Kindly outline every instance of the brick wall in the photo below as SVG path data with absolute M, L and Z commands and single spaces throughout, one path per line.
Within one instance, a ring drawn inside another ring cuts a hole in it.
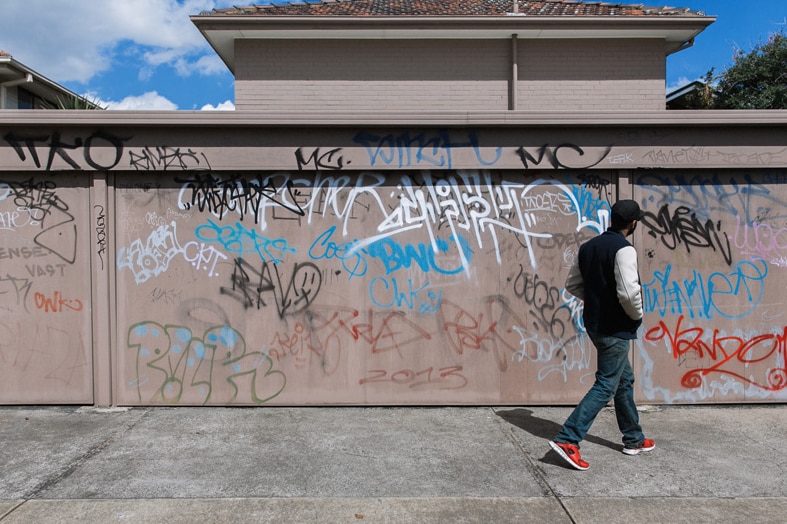
M 289 109 L 310 110 L 341 109 L 386 110 L 409 109 L 437 110 L 466 109 L 502 110 L 507 108 L 510 48 L 497 41 L 436 41 L 414 40 L 299 41 L 289 40 L 268 41 L 242 40 L 236 45 L 236 105 L 238 109 Z
M 569 110 L 603 110 L 612 109 L 657 110 L 665 109 L 665 59 L 663 42 L 659 40 L 520 40 L 518 48 L 519 62 L 517 101 L 517 109 L 524 110 L 564 109 Z
M 509 87 L 511 75 L 511 44 L 509 40 L 238 40 L 236 44 L 236 106 L 238 110 L 500 110 L 509 109 Z M 519 39 L 519 80 L 517 90 L 517 110 L 543 110 L 664 109 L 665 60 L 662 42 L 657 40 L 604 40 L 590 41 L 531 40 Z

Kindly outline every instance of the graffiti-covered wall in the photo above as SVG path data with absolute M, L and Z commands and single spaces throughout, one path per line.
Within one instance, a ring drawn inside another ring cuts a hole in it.
M 643 377 L 641 388 L 645 398 L 661 401 L 712 401 L 785 399 L 787 391 L 787 312 L 785 308 L 787 237 L 787 192 L 784 185 L 787 171 L 744 169 L 719 171 L 652 172 L 636 177 L 635 197 L 645 204 L 648 213 L 639 243 L 646 322 L 639 348 Z
M 778 136 L 754 133 L 737 149 L 724 133 L 686 137 L 674 130 L 657 134 L 630 129 L 600 132 L 589 129 L 254 129 L 222 128 L 178 129 L 155 127 L 21 129 L 5 131 L 0 149 L 0 307 L 0 403 L 112 403 L 124 405 L 574 404 L 593 381 L 595 351 L 582 328 L 582 303 L 565 292 L 563 283 L 580 244 L 608 227 L 610 205 L 619 198 L 636 198 L 647 213 L 632 240 L 638 249 L 646 315 L 640 338 L 631 346 L 639 400 L 656 403 L 782 401 L 787 398 L 785 288 L 787 205 L 785 151 Z
M 602 175 L 592 190 L 576 175 L 525 180 L 522 175 L 490 171 L 303 174 L 288 172 L 218 176 L 208 171 L 192 171 L 177 175 L 140 178 L 117 177 L 118 289 L 119 367 L 129 380 L 120 389 L 124 401 L 210 403 L 278 401 L 292 403 L 524 402 L 532 394 L 568 398 L 590 371 L 590 351 L 578 329 L 577 304 L 564 295 L 559 284 L 581 240 L 604 228 L 609 179 Z M 156 191 L 140 191 L 135 184 L 155 186 Z
M 48 402 L 60 398 L 79 403 L 92 403 L 92 336 L 91 263 L 85 254 L 90 252 L 88 175 L 67 173 L 55 177 L 26 174 L 3 173 L 0 177 L 0 342 L 0 401 L 7 403 Z

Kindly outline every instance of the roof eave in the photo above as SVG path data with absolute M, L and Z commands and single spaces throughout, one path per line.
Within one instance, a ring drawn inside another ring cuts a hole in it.
M 77 98 L 83 98 L 69 89 L 53 81 L 18 61 L 11 56 L 0 58 L 0 66 L 4 67 L 8 70 L 13 72 L 18 79 L 22 79 L 31 74 L 33 80 L 32 85 L 27 86 L 28 90 L 35 92 L 40 96 L 44 96 L 53 99 L 60 95 Z
M 569 17 L 497 16 L 493 17 L 409 16 L 327 16 L 315 17 L 307 16 L 287 17 L 213 16 L 200 15 L 191 17 L 192 21 L 229 68 L 234 73 L 234 40 L 239 39 L 478 39 L 510 38 L 514 33 L 520 38 L 660 38 L 665 40 L 665 54 L 671 54 L 687 47 L 693 39 L 717 19 L 709 16 L 631 17 L 626 18 L 607 16 Z

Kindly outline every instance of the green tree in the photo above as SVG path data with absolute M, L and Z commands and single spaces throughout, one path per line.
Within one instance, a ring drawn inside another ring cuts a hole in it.
M 41 106 L 45 109 L 64 109 L 87 110 L 103 110 L 106 108 L 99 104 L 98 99 L 89 99 L 85 97 L 76 95 L 78 96 L 58 96 L 56 102 L 46 102 Z
M 736 51 L 733 65 L 715 77 L 713 68 L 707 73 L 704 79 L 706 86 L 704 91 L 697 91 L 688 97 L 687 106 L 693 109 L 787 109 L 787 37 L 782 33 L 774 33 L 765 43 L 761 43 L 754 47 L 751 52 Z

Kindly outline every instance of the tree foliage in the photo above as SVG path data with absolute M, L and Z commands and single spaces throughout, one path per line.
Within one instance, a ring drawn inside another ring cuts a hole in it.
M 696 91 L 686 99 L 690 109 L 787 109 L 787 37 L 782 33 L 774 33 L 765 43 L 757 44 L 749 54 L 737 49 L 733 65 L 717 76 L 712 68 L 704 78 L 706 87 L 704 91 Z
M 41 105 L 45 109 L 59 109 L 63 110 L 67 109 L 78 110 L 102 110 L 106 108 L 100 105 L 97 99 L 91 99 L 81 96 L 68 96 L 58 96 L 55 102 L 45 102 Z

